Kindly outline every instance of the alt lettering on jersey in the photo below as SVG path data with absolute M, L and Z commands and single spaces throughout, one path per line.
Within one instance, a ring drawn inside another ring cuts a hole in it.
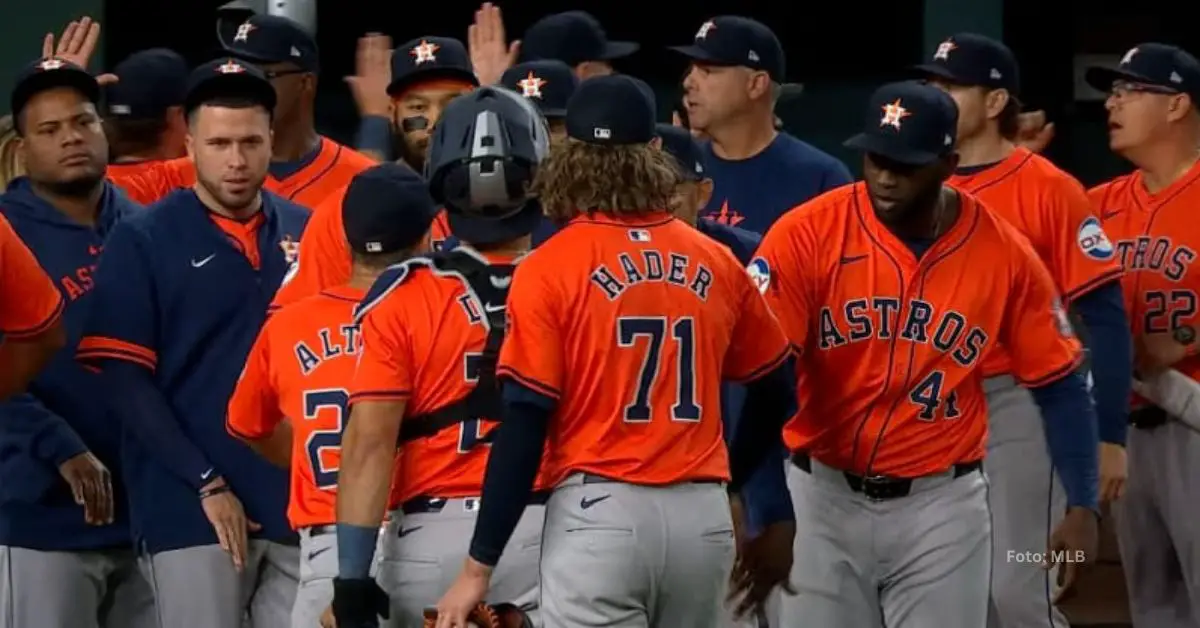
M 313 372 L 324 361 L 343 355 L 355 355 L 361 346 L 361 338 L 358 326 L 353 324 L 345 324 L 338 327 L 336 331 L 329 328 L 324 328 L 319 331 L 320 346 L 315 348 L 302 341 L 297 342 L 294 351 L 301 373 L 306 376 Z
M 646 282 L 662 282 L 689 290 L 705 302 L 712 284 L 713 274 L 704 264 L 691 262 L 686 255 L 670 252 L 666 254 L 654 249 L 644 249 L 637 252 L 628 252 L 617 255 L 620 268 L 615 271 L 602 264 L 594 269 L 590 276 L 592 284 L 603 292 L 608 300 L 616 300 L 628 287 Z
M 889 340 L 898 333 L 899 337 L 910 342 L 931 345 L 941 353 L 948 354 L 959 365 L 965 368 L 971 366 L 983 354 L 989 338 L 983 329 L 971 325 L 964 315 L 954 310 L 938 312 L 931 303 L 912 298 L 903 309 L 900 299 L 892 297 L 865 297 L 846 301 L 841 308 L 822 307 L 819 318 L 819 349 L 827 350 L 870 339 Z

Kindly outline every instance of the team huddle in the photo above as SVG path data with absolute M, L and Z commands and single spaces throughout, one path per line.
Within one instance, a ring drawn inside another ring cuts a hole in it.
M 785 80 L 783 47 L 766 25 L 737 15 L 708 19 L 677 53 L 690 64 L 673 124 L 658 123 L 654 90 L 611 66 L 639 44 L 609 40 L 593 16 L 575 10 L 542 18 L 510 46 L 497 7 L 482 5 L 466 41 L 427 35 L 397 46 L 381 34 L 362 37 L 350 86 L 361 116 L 355 149 L 316 134 L 312 116 L 320 53 L 307 30 L 281 16 L 253 15 L 225 40 L 223 56 L 193 69 L 164 48 L 139 52 L 99 77 L 86 69 L 100 25 L 75 21 L 21 73 L 9 101 L 23 171 L 0 197 L 0 465 L 8 471 L 0 495 L 0 625 L 16 628 L 731 627 L 1067 627 L 1056 603 L 1096 554 L 1100 505 L 1112 502 L 1136 626 L 1181 627 L 1200 621 L 1195 527 L 1184 506 L 1200 449 L 1200 420 L 1180 397 L 1199 394 L 1193 276 L 1200 236 L 1188 208 L 1200 199 L 1200 62 L 1179 48 L 1150 42 L 1129 50 L 1117 68 L 1091 68 L 1087 81 L 1108 94 L 1109 146 L 1137 169 L 1089 191 L 1023 142 L 1018 65 L 1003 43 L 971 33 L 949 36 L 908 79 L 876 89 L 848 146 L 862 154 L 861 182 L 835 159 L 779 130 L 774 111 Z

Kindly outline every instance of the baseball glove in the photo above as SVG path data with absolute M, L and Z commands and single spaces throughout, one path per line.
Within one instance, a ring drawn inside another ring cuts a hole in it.
M 492 607 L 481 603 L 475 607 L 468 617 L 468 625 L 472 628 L 503 628 L 498 615 Z M 438 613 L 436 609 L 427 609 L 424 613 L 424 628 L 436 628 Z

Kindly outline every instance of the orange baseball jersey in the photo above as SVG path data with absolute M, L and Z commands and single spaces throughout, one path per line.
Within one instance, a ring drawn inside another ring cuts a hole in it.
M 361 344 L 358 328 L 353 324 L 353 311 L 366 291 L 343 286 L 328 289 L 281 310 L 268 319 L 258 336 L 228 406 L 227 429 L 232 435 L 251 440 L 268 437 L 286 419 L 292 425 L 293 441 L 288 518 L 294 529 L 335 523 L 335 500 L 342 435 L 346 420 L 350 385 L 353 378 Z
M 1147 191 L 1140 171 L 1120 177 L 1091 189 L 1089 194 L 1106 230 L 1115 241 L 1117 254 L 1126 273 L 1123 278 L 1123 290 L 1134 336 L 1170 333 L 1179 334 L 1181 329 L 1196 330 L 1197 295 L 1200 291 L 1200 272 L 1191 272 L 1200 252 L 1200 225 L 1197 221 L 1196 208 L 1200 206 L 1200 162 L 1170 186 L 1153 194 Z M 1200 356 L 1190 356 L 1172 367 L 1200 381 Z
M 311 295 L 329 286 L 341 285 L 348 281 L 351 273 L 351 252 L 346 238 L 342 216 L 342 203 L 347 185 L 313 208 L 313 214 L 300 241 L 298 262 L 294 266 L 275 297 L 271 307 L 278 308 Z M 434 249 L 438 250 L 449 235 L 449 226 L 445 211 L 441 211 L 435 219 L 431 231 Z
M 1046 159 L 1023 148 L 1018 148 L 1005 160 L 977 172 L 952 176 L 950 184 L 973 195 L 1028 238 L 1038 256 L 1046 265 L 1065 304 L 1101 285 L 1119 278 L 1121 270 L 1113 245 L 1106 235 L 1081 184 Z M 983 375 L 987 377 L 1011 372 L 1010 359 L 1001 346 L 989 353 L 983 364 Z
M 586 472 L 633 484 L 664 485 L 687 481 L 729 478 L 728 459 L 722 432 L 720 393 L 722 380 L 748 381 L 772 371 L 791 353 L 784 334 L 739 262 L 725 246 L 665 213 L 633 218 L 597 215 L 576 218 L 530 254 L 516 270 L 508 298 L 509 327 L 496 373 L 558 401 L 548 435 L 547 464 L 555 484 L 571 472 Z
M 405 417 L 414 417 L 430 413 L 466 397 L 475 384 L 488 330 L 480 302 L 470 296 L 461 279 L 439 274 L 426 266 L 390 270 L 374 285 L 360 312 L 363 346 L 351 392 L 351 403 L 386 400 L 406 401 Z M 420 496 L 451 498 L 480 495 L 494 421 L 480 417 L 404 443 L 399 472 L 394 481 L 399 503 Z M 513 264 L 516 259 L 484 255 L 490 264 Z
M 0 333 L 5 338 L 17 339 L 34 337 L 53 327 L 61 317 L 65 303 L 62 295 L 52 280 L 43 269 L 34 255 L 15 232 L 7 219 L 0 214 Z
M 792 451 L 805 451 L 830 466 L 866 475 L 916 477 L 944 471 L 953 465 L 983 459 L 987 426 L 983 389 L 981 359 L 998 343 L 1010 349 L 1012 374 L 1027 387 L 1043 386 L 1069 374 L 1080 363 L 1082 352 L 1047 270 L 1019 231 L 962 192 L 959 217 L 920 259 L 876 218 L 863 182 L 829 192 L 789 212 L 768 231 L 749 269 L 801 355 L 799 412 L 784 428 L 784 441 Z
M 320 149 L 316 157 L 299 170 L 282 179 L 269 175 L 264 184 L 265 189 L 307 208 L 311 209 L 346 186 L 354 175 L 376 163 L 368 157 L 322 136 Z M 191 159 L 185 158 L 141 163 L 139 168 L 110 167 L 108 177 L 128 194 L 130 198 L 145 205 L 156 202 L 174 190 L 191 187 L 196 181 L 195 169 Z

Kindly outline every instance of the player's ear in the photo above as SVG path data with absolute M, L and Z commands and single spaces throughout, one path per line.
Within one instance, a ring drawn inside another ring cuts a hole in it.
M 697 200 L 699 208 L 702 209 L 707 206 L 712 197 L 714 186 L 714 180 L 706 177 L 697 182 Z
M 195 159 L 194 142 L 194 137 L 190 131 L 185 135 L 185 147 L 188 158 L 193 160 Z
M 662 150 L 662 140 L 660 136 L 655 136 L 648 144 L 653 148 Z
M 1189 95 L 1185 94 L 1177 94 L 1170 99 L 1168 109 L 1168 121 L 1175 122 L 1192 114 L 1195 109 L 1195 104 Z
M 750 74 L 748 85 L 748 91 L 751 98 L 756 100 L 765 96 L 769 96 L 772 90 L 772 82 L 770 77 L 766 72 L 756 71 Z
M 1006 89 L 996 89 L 988 91 L 985 97 L 985 102 L 986 114 L 989 119 L 993 119 L 999 117 L 1012 97 Z

